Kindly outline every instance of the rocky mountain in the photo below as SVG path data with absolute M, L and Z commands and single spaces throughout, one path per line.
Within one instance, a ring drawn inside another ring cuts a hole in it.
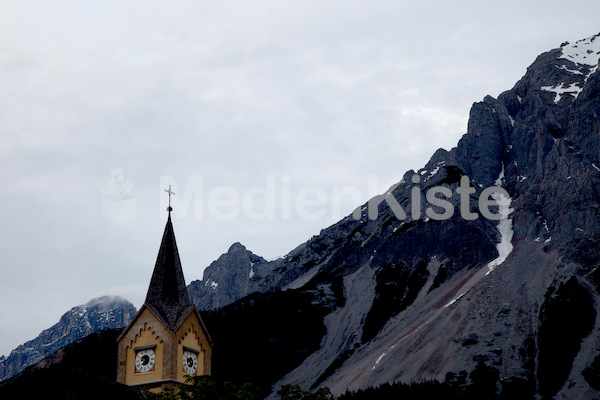
M 271 273 L 277 262 L 269 262 L 247 250 L 241 243 L 234 243 L 227 252 L 209 265 L 204 271 L 203 279 L 191 282 L 188 286 L 188 291 L 191 301 L 201 310 L 210 310 L 225 306 L 253 292 L 260 291 L 262 287 L 260 284 L 267 275 Z
M 4 380 L 19 373 L 29 366 L 34 364 L 67 345 L 85 337 L 90 334 L 97 331 L 114 328 L 122 328 L 132 319 L 136 312 L 136 308 L 129 302 L 119 297 L 104 296 L 90 300 L 88 303 L 74 307 L 64 314 L 60 319 L 58 323 L 40 333 L 38 337 L 19 346 L 11 352 L 9 356 L 0 358 L 0 381 Z
M 438 150 L 420 171 L 408 171 L 400 182 L 276 262 L 259 264 L 262 274 L 249 277 L 256 266 L 238 244 L 212 265 L 201 286 L 227 292 L 223 299 L 200 300 L 208 295 L 191 296 L 201 309 L 214 309 L 204 315 L 215 342 L 214 371 L 234 378 L 274 383 L 274 390 L 287 382 L 307 388 L 328 385 L 334 394 L 395 381 L 447 380 L 457 376 L 472 380 L 484 370 L 498 394 L 508 398 L 518 388 L 521 398 L 597 398 L 600 387 L 600 312 L 600 71 L 600 34 L 541 54 L 514 87 L 495 98 L 489 96 L 473 105 L 466 133 L 453 150 Z M 212 274 L 221 271 L 217 281 Z

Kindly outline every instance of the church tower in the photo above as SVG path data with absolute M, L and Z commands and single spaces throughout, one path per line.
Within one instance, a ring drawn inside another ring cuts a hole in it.
M 159 392 L 163 387 L 185 381 L 187 376 L 211 375 L 211 367 L 212 341 L 197 309 L 190 302 L 183 274 L 170 215 L 172 209 L 169 204 L 169 214 L 156 262 L 144 304 L 118 338 L 118 356 L 117 381 L 128 385 L 145 387 L 153 392 Z M 169 190 L 169 195 L 174 194 Z

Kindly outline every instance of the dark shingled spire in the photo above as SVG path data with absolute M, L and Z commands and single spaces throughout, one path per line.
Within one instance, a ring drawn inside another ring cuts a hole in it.
M 153 273 L 145 302 L 148 307 L 154 312 L 171 331 L 176 330 L 183 320 L 194 307 L 190 302 L 185 282 L 177 247 L 170 214 L 170 211 Z

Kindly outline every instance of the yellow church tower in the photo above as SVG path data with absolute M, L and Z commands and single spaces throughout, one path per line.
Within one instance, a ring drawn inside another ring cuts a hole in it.
M 156 262 L 144 304 L 118 338 L 118 356 L 117 381 L 128 385 L 144 387 L 152 392 L 158 392 L 164 387 L 185 381 L 187 376 L 211 375 L 211 358 L 213 344 L 206 328 L 195 306 L 191 304 L 186 287 L 170 215 L 172 210 L 169 203 L 168 209 L 169 214 Z M 169 196 L 175 194 L 168 189 Z

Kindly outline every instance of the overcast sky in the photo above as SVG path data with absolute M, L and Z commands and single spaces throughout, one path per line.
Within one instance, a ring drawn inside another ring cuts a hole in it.
M 168 184 L 173 187 L 173 222 L 187 282 L 202 278 L 203 269 L 238 240 L 255 253 L 268 259 L 280 257 L 396 182 L 405 171 L 422 167 L 437 148 L 451 149 L 465 132 L 471 103 L 511 88 L 539 53 L 600 32 L 599 1 L 475 1 L 122 1 L 39 1 L 5 0 L 0 3 L 0 196 L 2 209 L 0 303 L 0 356 L 57 322 L 66 310 L 103 294 L 119 294 L 141 307 L 165 225 Z

